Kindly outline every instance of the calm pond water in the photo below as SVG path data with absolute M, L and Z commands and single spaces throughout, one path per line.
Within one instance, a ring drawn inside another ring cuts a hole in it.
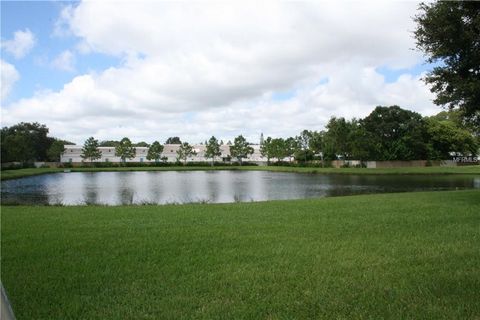
M 243 201 L 256 201 L 282 199 L 295 199 L 372 193 L 480 188 L 480 176 L 448 175 L 328 175 L 316 174 L 281 173 L 258 171 L 171 171 L 169 172 L 106 172 L 84 173 L 58 173 L 5 181 L 1 183 L 1 191 L 2 203 L 83 205 L 81 204 L 105 204 L 110 205 L 152 203 L 158 204 L 200 202 L 219 203 Z

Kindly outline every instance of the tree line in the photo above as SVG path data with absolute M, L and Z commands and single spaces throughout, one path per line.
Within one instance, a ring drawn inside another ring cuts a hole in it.
M 375 160 L 379 161 L 394 160 L 436 160 L 449 159 L 454 155 L 477 155 L 479 148 L 479 134 L 478 129 L 465 123 L 457 110 L 444 111 L 432 117 L 423 117 L 418 113 L 395 106 L 386 107 L 378 106 L 366 118 L 347 120 L 343 118 L 332 117 L 323 131 L 313 131 L 305 130 L 295 137 L 285 138 L 266 138 L 262 144 L 262 153 L 269 159 L 275 158 L 279 161 L 286 158 L 306 161 L 317 159 L 330 161 L 339 159 L 350 160 Z
M 386 107 L 378 106 L 366 118 L 360 119 L 331 118 L 323 131 L 315 131 L 303 130 L 298 136 L 285 138 L 261 137 L 260 152 L 267 160 L 307 162 L 316 159 L 326 161 L 341 159 L 346 160 L 376 160 L 380 161 L 395 160 L 442 160 L 457 156 L 477 155 L 479 147 L 479 132 L 463 121 L 457 110 L 445 111 L 431 117 L 423 117 L 418 113 L 395 106 Z M 234 139 L 233 144 L 229 143 L 230 155 L 240 163 L 254 152 L 251 144 L 241 135 Z M 135 146 L 127 137 L 119 141 L 108 142 L 108 146 L 115 147 L 115 155 L 124 162 L 135 157 Z M 171 137 L 166 142 L 180 145 L 177 151 L 177 160 L 185 163 L 189 157 L 196 155 L 194 148 L 187 142 L 183 142 L 177 137 Z M 82 151 L 82 158 L 93 161 L 102 157 L 98 147 L 106 144 L 99 143 L 92 137 L 87 140 Z M 205 160 L 211 159 L 212 166 L 216 158 L 221 156 L 220 146 L 222 143 L 213 135 L 205 144 Z M 163 145 L 156 141 L 150 145 L 144 142 L 137 144 L 148 148 L 147 159 L 153 161 L 167 161 L 162 157 Z
M 477 155 L 480 144 L 480 129 L 464 121 L 458 110 L 443 111 L 432 117 L 423 117 L 415 112 L 403 109 L 398 106 L 377 106 L 366 118 L 346 120 L 342 117 L 332 117 L 322 131 L 304 130 L 294 137 L 281 138 L 261 137 L 260 153 L 269 160 L 307 162 L 315 159 L 329 161 L 338 159 L 373 160 L 435 160 L 448 159 L 455 155 Z M 4 127 L 1 131 L 1 150 L 2 162 L 59 161 L 65 145 L 74 143 L 48 136 L 48 128 L 38 123 L 21 123 L 10 127 Z M 137 147 L 148 147 L 147 160 L 158 162 L 167 160 L 163 155 L 164 145 L 157 141 L 150 144 L 145 142 L 132 143 L 130 139 L 99 141 L 91 137 L 85 141 L 82 150 L 82 159 L 92 162 L 101 158 L 100 146 L 115 147 L 115 155 L 124 162 L 135 157 Z M 252 145 L 240 134 L 233 142 L 228 142 L 231 157 L 241 163 L 246 158 L 253 153 Z M 188 158 L 196 154 L 193 146 L 177 137 L 169 137 L 164 144 L 178 144 L 177 160 L 185 163 Z M 220 146 L 224 143 L 213 136 L 205 143 L 205 159 L 211 161 L 212 165 L 221 154 Z
M 436 160 L 449 159 L 453 155 L 476 155 L 479 147 L 479 129 L 464 123 L 458 111 L 444 111 L 432 117 L 423 117 L 418 113 L 395 106 L 386 107 L 378 106 L 366 118 L 348 120 L 341 118 L 332 117 L 323 131 L 302 131 L 300 135 L 294 138 L 278 139 L 267 138 L 264 143 L 262 149 L 267 158 L 283 159 L 287 157 L 305 161 L 321 158 L 323 160 L 349 159 L 362 160 Z

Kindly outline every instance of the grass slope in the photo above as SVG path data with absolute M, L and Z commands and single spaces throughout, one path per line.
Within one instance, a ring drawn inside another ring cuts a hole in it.
M 343 319 L 475 319 L 480 317 L 480 191 L 455 191 L 448 192 L 388 194 L 307 200 L 207 205 L 104 207 L 100 206 L 68 207 L 2 207 L 2 281 L 9 295 L 18 319 L 304 319 L 308 318 Z
M 90 172 L 123 171 L 183 171 L 206 170 L 255 170 L 281 172 L 316 173 L 333 174 L 480 174 L 480 166 L 441 167 L 422 167 L 400 168 L 375 169 L 361 168 L 324 168 L 304 167 L 272 166 L 244 166 L 240 167 L 234 166 L 217 167 L 205 166 L 198 167 L 190 166 L 179 166 L 177 167 L 125 167 L 103 168 L 77 168 L 67 169 L 73 172 Z M 0 176 L 1 180 L 14 179 L 23 177 L 51 173 L 62 172 L 66 169 L 58 168 L 27 168 L 29 169 L 7 170 L 2 171 Z

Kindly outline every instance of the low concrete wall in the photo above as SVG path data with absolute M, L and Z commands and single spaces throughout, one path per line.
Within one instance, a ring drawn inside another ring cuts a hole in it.
M 361 165 L 362 162 L 359 160 L 334 160 L 330 162 L 333 168 L 340 168 L 346 166 L 354 167 L 358 166 L 362 166 Z
M 34 162 L 34 165 L 36 168 L 43 167 L 55 168 L 59 166 L 59 162 Z
M 434 160 L 430 161 L 426 160 L 414 160 L 410 161 L 367 161 L 366 164 L 367 168 L 389 168 L 412 167 L 424 167 L 429 166 L 454 167 L 463 164 L 450 160 Z M 476 163 L 470 163 L 467 165 L 473 165 Z
M 6 163 L 1 163 L 1 167 L 4 168 L 8 168 L 13 166 L 17 166 L 23 164 L 20 162 L 4 162 Z
M 390 168 L 409 167 L 425 167 L 428 161 L 424 160 L 414 160 L 412 161 L 367 161 L 367 168 Z

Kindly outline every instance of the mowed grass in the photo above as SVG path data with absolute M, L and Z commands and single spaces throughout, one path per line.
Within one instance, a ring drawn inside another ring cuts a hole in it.
M 1 180 L 13 179 L 36 175 L 60 172 L 67 170 L 74 172 L 97 172 L 120 171 L 186 171 L 209 170 L 254 170 L 280 172 L 315 173 L 330 174 L 425 174 L 466 174 L 475 175 L 480 174 L 480 165 L 449 167 L 425 167 L 381 168 L 370 169 L 368 168 L 332 168 L 310 167 L 269 166 L 218 166 L 212 167 L 207 165 L 205 166 L 179 166 L 157 167 L 120 167 L 104 168 L 86 167 L 66 169 L 60 168 L 32 168 L 13 170 L 5 170 L 1 171 L 0 176 Z
M 100 206 L 66 207 L 30 206 L 2 206 L 2 279 L 18 319 L 357 319 L 479 319 L 480 312 L 480 191 L 463 191 L 387 194 L 319 199 L 252 203 L 106 207 Z

